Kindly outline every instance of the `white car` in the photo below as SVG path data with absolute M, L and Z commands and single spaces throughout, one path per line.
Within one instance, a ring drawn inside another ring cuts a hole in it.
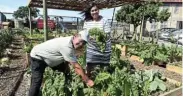
M 169 29 L 171 30 L 162 31 L 159 36 L 159 39 L 166 40 L 170 39 L 170 33 L 171 33 L 178 30 L 179 29 Z
M 178 39 L 178 43 L 183 45 L 183 39 L 182 41 L 183 37 L 183 33 L 181 33 Z
M 183 40 L 181 39 L 179 39 L 178 42 L 179 44 L 183 45 Z
M 169 38 L 169 33 L 163 33 L 160 35 L 160 39 L 164 39 L 165 40 Z
M 183 37 L 183 32 L 182 34 L 183 30 L 183 29 L 179 29 L 181 30 L 177 30 L 173 32 L 172 32 L 171 36 L 172 34 L 172 36 L 175 40 L 179 40 L 179 37 Z

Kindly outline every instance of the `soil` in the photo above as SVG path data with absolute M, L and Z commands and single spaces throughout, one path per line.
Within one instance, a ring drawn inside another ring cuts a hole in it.
M 15 94 L 15 96 L 27 96 L 28 94 L 29 89 L 30 85 L 30 83 L 31 75 L 27 73 L 25 73 L 23 77 L 23 79 L 20 85 Z
M 1 66 L 0 69 L 0 95 L 2 96 L 6 96 L 11 95 L 12 90 L 16 84 L 17 81 L 20 75 L 24 70 L 24 66 L 25 58 L 24 53 L 22 47 L 23 49 L 22 40 L 21 42 L 21 37 L 17 36 L 16 35 L 12 43 L 9 47 L 9 49 L 12 49 L 12 54 L 8 56 L 10 59 L 10 63 L 5 67 Z

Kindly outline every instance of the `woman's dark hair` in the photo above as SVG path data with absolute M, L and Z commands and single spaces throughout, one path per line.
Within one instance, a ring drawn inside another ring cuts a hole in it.
M 96 4 L 94 3 L 92 3 L 88 6 L 90 7 L 88 7 L 81 12 L 80 14 L 84 14 L 81 16 L 83 16 L 85 21 L 88 21 L 93 19 L 90 12 L 92 8 L 92 7 L 96 6 L 98 8 Z

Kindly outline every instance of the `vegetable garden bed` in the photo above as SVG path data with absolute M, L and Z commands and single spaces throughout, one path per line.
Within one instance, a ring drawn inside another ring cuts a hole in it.
M 0 95 L 3 96 L 7 96 L 14 95 L 15 92 L 19 85 L 18 85 L 21 81 L 22 76 L 25 70 L 24 70 L 23 66 L 25 62 L 24 59 L 25 61 L 24 56 L 25 58 L 23 51 L 22 46 L 23 48 L 21 38 L 19 36 L 15 36 L 15 37 L 11 45 L 7 47 L 10 49 L 12 49 L 11 54 L 12 55 L 8 55 L 9 59 L 9 62 L 1 66 L 0 69 L 1 73 L 0 74 Z
M 80 78 L 73 73 L 73 71 L 71 72 L 72 76 L 73 79 L 70 80 L 67 85 L 63 84 L 65 83 L 64 79 L 65 80 L 64 76 L 62 73 L 54 72 L 51 69 L 47 68 L 47 69 L 44 76 L 44 83 L 42 89 L 43 95 L 47 96 L 70 95 L 92 95 L 101 95 L 99 96 L 106 95 L 104 96 L 109 95 L 131 95 L 128 90 L 130 89 L 136 89 L 134 88 L 129 88 L 128 85 L 132 85 L 127 81 L 131 79 L 126 80 L 122 79 L 120 81 L 119 75 L 118 77 L 119 81 L 116 80 L 114 76 L 114 79 L 113 77 L 115 74 L 110 75 L 109 73 L 99 70 L 99 74 L 96 75 L 96 79 L 94 79 L 96 84 L 96 86 L 92 88 L 89 88 L 84 85 L 86 84 L 83 84 Z M 159 91 L 153 92 L 149 95 L 161 95 L 167 91 L 169 91 L 178 87 L 178 85 L 177 85 L 168 79 L 165 83 L 167 89 L 165 92 Z M 120 76 L 121 75 L 120 72 L 127 77 L 128 76 L 133 78 L 131 75 L 125 74 L 126 70 L 125 70 L 122 69 L 118 71 L 114 70 L 114 72 L 119 73 Z M 120 90 L 119 86 L 118 88 L 115 86 L 121 82 L 127 84 L 127 86 L 122 85 L 121 87 L 123 87 L 122 90 Z M 128 62 L 122 61 L 121 65 L 122 64 L 127 66 Z M 82 57 L 79 62 L 82 63 L 83 61 Z M 125 92 L 121 92 L 123 89 L 127 91 Z M 113 81 L 115 82 L 114 86 L 112 85 Z M 119 54 L 118 50 L 117 52 L 116 50 L 116 54 Z M 115 67 L 117 64 L 118 63 L 113 64 Z M 114 60 L 113 58 L 113 62 L 118 62 Z M 24 88 L 28 89 L 28 87 L 24 87 Z M 108 87 L 107 91 L 106 89 L 105 91 L 106 87 Z M 116 87 L 117 88 L 112 88 L 112 87 Z M 110 93 L 114 93 L 115 94 L 110 94 Z M 113 80 L 112 82 L 111 84 L 111 80 Z M 22 83 L 27 83 L 25 82 L 24 82 Z M 145 95 L 143 94 L 142 94 L 140 95 Z M 119 63 L 118 65 L 120 66 Z M 126 69 L 128 69 L 127 67 Z M 96 71 L 98 71 L 97 69 Z M 107 86 L 105 86 L 106 84 Z M 135 91 L 137 90 L 133 90 Z M 145 89 L 144 91 L 146 91 Z M 136 95 L 138 95 L 137 93 Z M 116 76 L 117 78 L 117 75 Z M 111 89 L 113 90 L 110 90 Z M 114 92 L 115 91 L 117 92 Z
M 132 61 L 131 59 L 131 63 L 133 64 L 134 68 L 138 70 L 143 70 L 141 69 L 146 70 L 153 69 L 157 70 L 162 74 L 165 76 L 168 81 L 168 83 L 166 83 L 166 86 L 170 87 L 170 90 L 172 90 L 182 86 L 182 75 L 175 72 L 170 71 L 165 68 L 160 67 L 156 65 L 146 66 L 140 62 L 136 61 Z M 164 93 L 160 94 L 163 95 L 163 94 Z M 176 96 L 175 94 L 174 96 Z
M 44 76 L 44 81 L 42 85 L 42 94 L 45 96 L 70 96 L 68 95 L 75 96 L 110 96 L 130 96 L 128 95 L 134 96 L 132 95 L 141 96 L 146 96 L 153 95 L 151 96 L 164 95 L 176 95 L 178 96 L 182 94 L 181 88 L 180 87 L 182 84 L 182 75 L 179 74 L 175 72 L 169 71 L 164 68 L 154 65 L 147 66 L 137 61 L 141 59 L 138 59 L 138 57 L 136 61 L 126 58 L 122 58 L 123 60 L 120 59 L 120 50 L 113 46 L 113 51 L 111 59 L 111 62 L 109 67 L 101 68 L 95 68 L 95 71 L 91 73 L 94 76 L 90 77 L 95 81 L 95 86 L 91 88 L 88 87 L 82 82 L 80 77 L 75 74 L 73 70 L 70 71 L 70 75 L 67 75 L 67 76 L 66 80 L 63 74 L 56 71 L 54 72 L 49 68 L 46 69 Z M 28 70 L 24 75 L 18 89 L 13 94 L 21 96 L 26 96 L 28 92 L 30 85 L 30 69 L 28 69 Z M 24 49 L 21 49 L 22 54 L 24 57 L 26 52 L 30 52 L 31 48 L 32 48 L 30 44 L 30 43 L 34 45 L 35 45 L 43 41 L 30 40 L 32 41 L 25 41 Z M 84 57 L 81 57 L 78 62 L 82 64 L 83 68 L 85 68 L 84 63 Z M 26 64 L 25 61 L 25 56 L 24 58 L 24 59 L 16 59 L 22 64 Z M 6 82 L 9 86 L 13 84 L 8 83 L 8 81 L 2 82 L 6 84 Z M 23 50 L 26 51 L 23 54 Z M 7 95 L 2 93 L 1 95 Z M 8 93 L 8 91 L 5 92 Z M 12 81 L 14 80 L 9 80 Z
M 144 64 L 145 59 L 138 57 L 140 56 L 133 55 L 129 56 L 130 55 L 126 53 L 133 52 L 131 53 L 136 52 L 132 50 L 132 47 L 135 47 L 135 45 L 131 46 L 130 51 L 127 50 L 130 49 L 126 46 L 129 44 L 123 46 L 119 45 L 116 45 L 117 48 L 121 49 L 121 52 L 124 53 L 120 55 L 122 56 L 121 58 L 123 59 L 130 60 L 131 64 L 133 64 L 134 68 L 138 70 L 144 70 L 155 69 L 157 70 L 165 76 L 168 81 L 168 83 L 166 83 L 166 86 L 170 87 L 170 90 L 172 90 L 163 94 L 162 92 L 160 95 L 170 95 L 168 96 L 174 95 L 175 97 L 175 95 L 179 96 L 182 95 L 182 88 L 178 88 L 182 86 L 182 62 L 181 58 L 182 58 L 180 47 L 179 50 L 173 47 L 173 46 L 168 48 L 171 51 L 170 54 L 175 52 L 174 57 L 169 57 L 165 54 L 169 54 L 167 53 L 163 53 L 166 55 L 160 55 L 160 54 L 155 57 L 154 58 L 157 58 L 161 56 L 163 61 L 161 62 L 159 61 L 160 62 L 151 63 L 154 65 L 150 65 Z M 141 54 L 145 53 L 143 54 L 145 55 L 140 57 L 148 58 L 149 54 L 147 53 L 152 52 L 145 49 L 147 52 L 143 52 L 143 51 L 142 47 L 136 47 L 142 49 Z M 170 63 L 166 64 L 168 63 L 163 64 L 164 59 L 165 61 L 166 59 L 170 58 L 170 60 L 168 61 L 172 62 L 173 59 L 176 62 Z M 166 50 L 167 48 L 165 47 L 163 45 L 163 49 L 160 47 L 159 47 L 161 52 L 159 53 L 162 53 L 161 49 L 164 50 L 165 50 L 164 52 L 168 51 Z M 137 46 L 139 45 L 140 46 L 139 43 Z M 141 46 L 143 46 L 142 44 Z M 136 54 L 138 55 L 138 53 Z M 155 52 L 154 54 L 156 54 Z M 151 58 L 153 59 L 153 57 Z M 151 62 L 153 62 L 152 60 Z M 127 49 L 124 49 L 125 48 Z

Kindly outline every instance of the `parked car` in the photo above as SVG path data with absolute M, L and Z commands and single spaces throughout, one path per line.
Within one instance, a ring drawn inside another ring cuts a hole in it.
M 159 39 L 164 40 L 169 40 L 171 38 L 170 35 L 172 33 L 175 31 L 179 30 L 181 29 L 172 28 L 174 29 L 170 29 L 163 31 L 159 32 L 160 34 L 159 35 Z
M 180 39 L 178 39 L 178 44 L 179 44 L 183 45 L 183 42 L 182 38 Z
M 169 36 L 176 40 L 177 40 L 180 38 L 178 37 L 182 37 L 183 33 L 182 35 L 183 29 L 179 29 L 181 30 L 177 30 L 169 34 Z
M 183 45 L 183 39 L 182 41 L 183 37 L 183 33 L 181 33 L 178 38 L 178 44 L 179 44 Z
M 160 38 L 161 37 L 161 33 L 165 33 L 164 32 L 176 30 L 176 28 L 163 28 L 153 31 L 147 32 L 147 31 L 143 33 L 143 36 L 148 36 L 152 37 L 153 36 L 157 36 L 157 34 Z M 150 35 L 149 36 L 149 34 L 150 34 Z

